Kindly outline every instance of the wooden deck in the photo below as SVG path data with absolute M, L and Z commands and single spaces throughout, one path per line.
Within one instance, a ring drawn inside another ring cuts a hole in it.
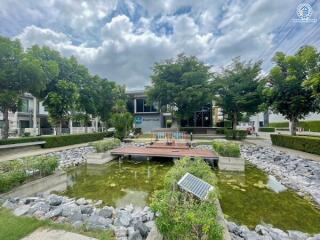
M 134 156 L 157 157 L 177 158 L 188 157 L 193 157 L 191 158 L 199 157 L 210 160 L 214 160 L 218 159 L 218 156 L 210 150 L 206 150 L 190 148 L 183 144 L 180 144 L 176 146 L 170 145 L 169 146 L 164 144 L 157 143 L 157 144 L 145 146 L 145 147 L 130 146 L 126 146 L 114 149 L 111 152 L 112 155 L 125 156 Z

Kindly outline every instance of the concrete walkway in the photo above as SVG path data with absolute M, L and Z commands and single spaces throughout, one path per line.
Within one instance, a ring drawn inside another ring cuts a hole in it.
M 83 147 L 88 145 L 88 143 L 81 143 L 83 144 L 78 144 L 60 147 L 54 148 L 43 148 L 31 149 L 27 151 L 21 152 L 17 151 L 15 152 L 13 151 L 4 156 L 0 156 L 0 162 L 11 160 L 19 158 L 34 156 L 48 153 L 61 151 L 70 149 L 75 148 Z
M 93 238 L 74 233 L 63 231 L 65 230 L 59 230 L 45 229 L 42 228 L 38 229 L 26 237 L 21 240 L 98 240 L 95 238 Z

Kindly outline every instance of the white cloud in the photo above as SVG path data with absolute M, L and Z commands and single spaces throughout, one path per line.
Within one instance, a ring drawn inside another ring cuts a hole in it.
M 25 1 L 17 5 L 17 9 L 25 9 L 21 14 L 15 13 L 20 22 L 26 18 L 27 25 L 16 35 L 26 48 L 33 44 L 48 45 L 67 56 L 75 55 L 81 63 L 87 65 L 92 72 L 120 83 L 125 83 L 130 88 L 140 88 L 149 83 L 149 78 L 154 62 L 173 57 L 182 52 L 199 57 L 204 62 L 218 66 L 224 65 L 236 56 L 240 56 L 244 59 L 256 58 L 265 50 L 275 45 L 277 28 L 287 21 L 295 10 L 294 0 L 264 0 L 245 2 L 239 0 L 225 1 L 221 0 L 213 1 L 209 0 L 201 1 L 188 0 L 184 1 L 165 0 L 161 1 L 138 0 L 132 1 L 123 0 L 115 1 L 91 0 L 93 1 L 51 0 L 42 4 L 38 3 L 33 5 L 31 1 Z M 8 5 L 0 3 L 1 15 L 8 14 Z M 296 35 L 295 39 L 303 36 L 303 32 Z M 30 16 L 25 16 L 24 12 L 28 12 Z M 180 9 L 179 15 L 175 13 Z M 184 13 L 183 7 L 187 9 Z M 3 19 L 9 21 L 7 17 Z

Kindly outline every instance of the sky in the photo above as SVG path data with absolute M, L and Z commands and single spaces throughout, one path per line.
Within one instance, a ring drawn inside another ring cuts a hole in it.
M 35 44 L 48 46 L 58 51 L 65 56 L 75 56 L 79 62 L 87 66 L 92 74 L 96 74 L 120 84 L 125 84 L 128 89 L 140 89 L 149 84 L 153 64 L 176 56 L 181 53 L 198 57 L 203 62 L 212 66 L 213 71 L 217 71 L 231 62 L 233 58 L 240 56 L 242 60 L 253 61 L 263 60 L 263 73 L 268 72 L 272 66 L 271 58 L 277 50 L 292 54 L 302 45 L 309 44 L 319 47 L 320 43 L 319 32 L 320 14 L 320 4 L 318 0 L 302 1 L 311 4 L 313 10 L 312 19 L 319 19 L 317 22 L 298 22 L 293 20 L 298 18 L 296 10 L 301 1 L 293 0 L 177 0 L 69 0 L 0 0 L 0 35 L 20 40 L 25 49 Z

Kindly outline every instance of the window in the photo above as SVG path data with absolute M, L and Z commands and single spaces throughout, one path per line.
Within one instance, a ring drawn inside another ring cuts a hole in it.
M 4 120 L 0 120 L 0 129 L 2 129 L 4 125 Z
M 146 112 L 144 113 L 153 112 L 157 112 L 157 105 L 156 107 L 154 103 L 152 106 L 147 105 L 146 100 L 144 99 L 136 99 L 136 112 L 140 112 L 141 113 Z
M 24 99 L 24 97 L 21 101 L 21 104 L 18 109 L 19 112 L 29 112 L 29 103 L 28 99 Z

